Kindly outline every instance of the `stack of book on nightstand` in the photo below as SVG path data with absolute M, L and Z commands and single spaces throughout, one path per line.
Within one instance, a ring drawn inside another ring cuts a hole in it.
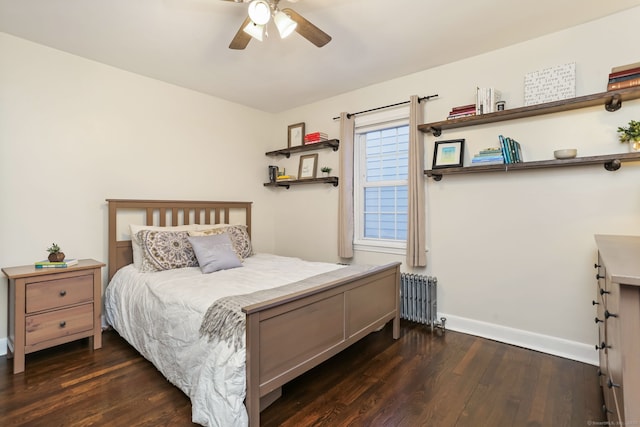
M 65 268 L 74 265 L 78 264 L 78 259 L 66 259 L 60 262 L 53 262 L 46 260 L 35 262 L 35 268 Z
M 640 86 L 640 62 L 637 63 L 624 65 L 612 68 L 608 80 L 607 91 L 623 89 L 631 87 Z

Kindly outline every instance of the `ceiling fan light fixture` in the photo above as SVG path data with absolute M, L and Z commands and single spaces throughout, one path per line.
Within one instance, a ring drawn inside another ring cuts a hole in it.
M 297 23 L 290 18 L 287 14 L 279 10 L 274 17 L 274 21 L 281 37 L 281 38 L 285 38 L 289 36 L 297 27 Z
M 252 21 L 253 22 L 249 22 L 244 28 L 243 31 L 259 41 L 263 42 L 263 37 L 265 29 L 265 25 L 259 25 Z
M 271 14 L 271 8 L 269 3 L 265 0 L 254 0 L 249 4 L 248 11 L 249 16 L 254 23 L 258 25 L 263 25 L 267 24 L 270 18 Z

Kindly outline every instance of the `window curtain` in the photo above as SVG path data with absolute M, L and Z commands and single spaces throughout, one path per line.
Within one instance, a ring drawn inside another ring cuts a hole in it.
M 408 177 L 408 230 L 406 250 L 406 262 L 409 267 L 426 267 L 426 235 L 424 175 L 424 149 L 423 136 L 417 126 L 423 122 L 423 114 L 418 95 L 411 95 L 410 100 L 409 166 Z
M 338 228 L 338 256 L 342 258 L 353 258 L 354 220 L 353 182 L 354 176 L 354 140 L 355 118 L 344 112 L 340 114 L 340 126 L 339 175 L 340 179 L 339 194 L 339 203 L 338 207 L 339 211 Z

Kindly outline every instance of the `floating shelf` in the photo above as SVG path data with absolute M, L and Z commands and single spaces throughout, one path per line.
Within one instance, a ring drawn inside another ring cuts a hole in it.
M 579 97 L 501 111 L 479 115 L 418 125 L 418 130 L 427 133 L 432 133 L 435 137 L 440 136 L 443 130 L 472 126 L 548 114 L 595 106 L 599 105 L 603 105 L 607 111 L 617 111 L 621 106 L 623 101 L 631 100 L 640 98 L 640 86 L 630 88 L 600 93 Z
M 329 177 L 311 178 L 307 179 L 295 180 L 272 182 L 262 184 L 266 187 L 284 187 L 288 190 L 291 185 L 318 184 L 323 184 L 321 183 L 331 184 L 337 188 L 339 181 L 338 177 Z
M 330 139 L 332 140 L 321 141 L 321 142 L 293 147 L 267 152 L 265 154 L 269 156 L 278 156 L 280 155 L 289 158 L 292 153 L 303 152 L 315 150 L 325 148 L 330 148 L 334 151 L 337 151 L 339 148 L 339 139 Z
M 563 167 L 602 164 L 606 170 L 613 171 L 618 170 L 621 166 L 621 162 L 634 161 L 640 161 L 640 153 L 622 153 L 616 154 L 582 157 L 570 159 L 536 161 L 519 163 L 507 164 L 471 166 L 463 167 L 426 170 L 424 172 L 425 176 L 432 177 L 435 181 L 440 181 L 444 175 L 496 172 L 507 172 L 525 170 Z

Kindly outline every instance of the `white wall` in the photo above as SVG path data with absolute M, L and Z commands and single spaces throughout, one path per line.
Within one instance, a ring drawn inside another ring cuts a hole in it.
M 511 173 L 449 176 L 438 182 L 427 178 L 428 266 L 423 272 L 439 277 L 439 311 L 448 318 L 448 327 L 597 364 L 595 314 L 591 301 L 595 294 L 594 263 L 596 259 L 594 233 L 640 234 L 640 164 L 625 163 L 619 172 L 607 172 L 601 165 Z M 575 61 L 577 69 L 576 95 L 581 96 L 606 90 L 607 76 L 613 66 L 639 61 L 629 43 L 636 39 L 634 27 L 640 20 L 640 7 L 579 27 L 349 93 L 281 114 L 281 127 L 303 120 L 311 130 L 324 130 L 336 138 L 340 129 L 333 119 L 341 111 L 353 112 L 406 100 L 411 95 L 440 95 L 425 105 L 426 122 L 444 120 L 451 107 L 474 102 L 475 86 L 491 86 L 502 90 L 508 108 L 523 106 L 523 76 L 528 72 Z M 466 163 L 477 150 L 496 145 L 498 133 L 521 141 L 526 161 L 550 159 L 554 149 L 576 147 L 580 156 L 626 152 L 628 147 L 617 142 L 616 128 L 640 117 L 640 99 L 624 103 L 622 109 L 612 114 L 599 107 L 520 120 L 445 131 L 439 140 L 466 138 Z M 336 261 L 337 190 L 308 188 L 278 194 L 277 252 Z M 404 257 L 358 252 L 354 261 L 375 263 L 400 260 Z M 430 168 L 435 137 L 425 136 L 427 168 Z M 320 164 L 337 165 L 337 155 L 320 152 Z
M 53 242 L 59 243 L 67 256 L 107 261 L 107 198 L 211 200 L 248 200 L 254 202 L 253 235 L 257 251 L 273 251 L 273 205 L 270 195 L 262 185 L 267 175 L 264 141 L 269 139 L 270 115 L 205 95 L 126 72 L 0 33 L 0 266 L 25 265 L 46 257 L 46 248 Z M 0 275 L 0 347 L 7 335 L 7 285 L 5 276 Z

